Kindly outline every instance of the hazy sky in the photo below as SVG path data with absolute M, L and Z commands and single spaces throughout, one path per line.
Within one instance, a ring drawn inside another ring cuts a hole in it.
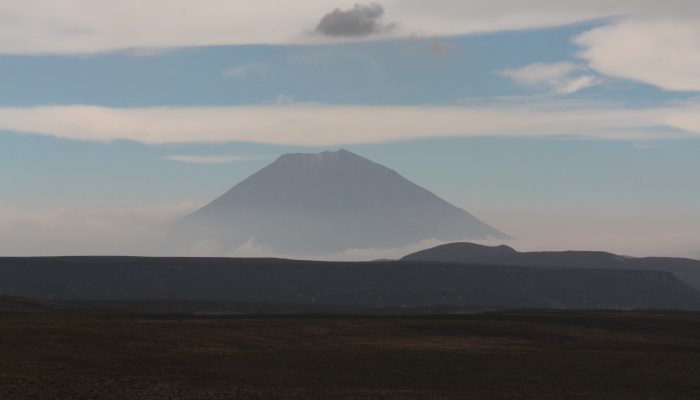
M 388 0 L 375 3 L 336 2 L 316 0 L 275 1 L 161 0 L 5 0 L 0 5 L 0 255 L 158 253 L 156 244 L 163 225 L 217 196 L 282 153 L 346 148 L 387 166 L 518 239 L 509 244 L 520 249 L 604 249 L 633 255 L 668 254 L 700 257 L 700 6 L 696 1 L 596 0 L 589 1 L 545 0 Z M 352 253 L 361 258 L 375 253 Z

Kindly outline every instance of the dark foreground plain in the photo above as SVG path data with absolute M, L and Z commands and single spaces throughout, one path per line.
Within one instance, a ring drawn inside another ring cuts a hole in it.
M 700 313 L 593 311 L 515 311 L 467 315 L 429 316 L 197 316 L 120 313 L 116 311 L 77 311 L 9 301 L 0 310 L 0 399 L 553 399 L 700 399 Z

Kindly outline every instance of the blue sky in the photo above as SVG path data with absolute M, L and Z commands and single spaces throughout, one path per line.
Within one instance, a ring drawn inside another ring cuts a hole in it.
M 694 41 L 696 14 L 688 14 L 688 1 L 670 2 L 665 19 L 653 18 L 658 12 L 654 5 L 620 1 L 619 9 L 609 10 L 596 2 L 588 9 L 552 4 L 536 18 L 514 6 L 512 18 L 495 19 L 485 2 L 473 1 L 473 12 L 460 3 L 441 0 L 427 17 L 420 16 L 418 3 L 383 2 L 384 13 L 370 31 L 339 38 L 331 31 L 304 36 L 326 12 L 352 5 L 301 1 L 315 15 L 291 15 L 268 34 L 195 30 L 188 36 L 168 35 L 168 19 L 163 19 L 163 33 L 123 34 L 124 42 L 109 42 L 126 23 L 103 22 L 98 10 L 86 9 L 84 18 L 59 14 L 47 3 L 43 14 L 12 3 L 7 14 L 60 22 L 65 38 L 18 21 L 0 36 L 0 188 L 0 253 L 28 255 L 27 237 L 37 237 L 50 253 L 150 253 L 146 247 L 127 242 L 119 248 L 116 238 L 154 236 L 155 228 L 210 200 L 285 152 L 313 152 L 344 147 L 387 166 L 518 238 L 512 245 L 525 249 L 596 248 L 633 254 L 673 254 L 700 257 L 700 120 L 700 51 Z M 464 30 L 445 16 L 464 11 Z M 113 219 L 138 218 L 136 232 Z M 15 31 L 35 39 L 9 45 Z M 291 35 L 282 28 L 296 25 L 299 31 Z M 246 10 L 255 20 L 259 10 Z M 201 14 L 215 25 L 219 19 Z M 100 236 L 95 243 L 84 238 Z
M 483 102 L 504 96 L 547 95 L 547 87 L 520 85 L 496 72 L 520 68 L 531 64 L 570 62 L 584 65 L 576 56 L 578 49 L 572 42 L 572 38 L 604 23 L 594 22 L 564 27 L 439 38 L 412 37 L 378 42 L 329 45 L 274 46 L 270 45 L 224 46 L 179 49 L 142 55 L 125 52 L 84 55 L 62 55 L 2 56 L 0 86 L 3 91 L 0 106 L 19 106 L 89 104 L 113 107 L 176 106 L 224 106 L 273 104 L 280 98 L 290 98 L 297 102 L 315 102 L 327 104 L 412 105 L 438 104 L 447 105 L 463 102 Z M 612 80 L 577 94 L 574 98 L 611 101 L 632 105 L 655 105 L 671 101 L 691 98 L 695 93 L 669 93 L 653 86 L 622 80 Z M 446 47 L 443 54 L 430 50 L 434 42 Z M 240 75 L 231 74 L 236 68 L 240 69 Z

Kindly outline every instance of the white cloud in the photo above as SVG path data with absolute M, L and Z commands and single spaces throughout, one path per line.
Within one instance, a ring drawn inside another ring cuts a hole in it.
M 270 66 L 265 64 L 242 64 L 229 68 L 222 72 L 222 76 L 226 78 L 230 78 L 241 79 L 247 77 L 251 75 L 259 75 L 268 73 L 270 69 Z
M 273 103 L 274 105 L 281 106 L 286 106 L 293 105 L 295 102 L 295 97 L 292 95 L 281 94 L 277 95 Z
M 639 81 L 674 91 L 700 91 L 700 18 L 675 18 L 673 19 L 647 20 L 630 19 L 594 29 L 579 36 L 575 41 L 582 49 L 579 55 L 589 63 L 590 67 L 606 75 Z M 695 5 L 700 10 L 700 5 Z
M 574 250 L 588 250 L 607 251 L 628 256 L 665 256 L 688 257 L 695 256 L 700 248 L 700 214 L 697 210 L 641 207 L 630 204 L 624 207 L 617 207 L 613 214 L 606 209 L 581 205 L 574 208 L 567 206 L 549 206 L 529 205 L 525 206 L 521 204 L 511 207 L 501 208 L 484 213 L 483 217 L 513 235 L 515 239 L 505 243 L 521 251 Z M 501 244 L 502 242 L 484 241 L 483 244 Z
M 674 126 L 680 129 L 693 132 L 700 133 L 700 104 L 694 104 L 690 103 L 672 113 L 669 113 L 661 118 L 660 122 L 669 125 Z
M 532 137 L 573 137 L 623 139 L 635 139 L 700 135 L 700 122 L 692 115 L 699 105 L 689 105 L 670 108 L 628 109 L 611 105 L 569 102 L 539 104 L 531 102 L 522 105 L 464 106 L 331 106 L 308 104 L 298 104 L 285 106 L 112 108 L 92 106 L 60 106 L 0 108 L 0 130 L 23 133 L 48 135 L 66 139 L 96 141 L 128 140 L 147 144 L 247 142 L 316 146 L 385 142 L 435 137 L 481 136 Z
M 313 31 L 322 17 L 337 7 L 349 7 L 355 3 L 332 4 L 325 0 L 296 0 L 292 2 L 281 2 L 276 0 L 236 1 L 206 0 L 193 1 L 189 0 L 4 0 L 0 7 L 0 53 L 30 54 L 41 53 L 91 53 L 124 49 L 247 44 L 294 44 L 329 40 L 309 33 Z M 417 33 L 429 36 L 452 35 L 554 26 L 616 16 L 651 17 L 677 17 L 700 16 L 696 0 L 669 0 L 664 2 L 648 0 L 505 0 L 497 2 L 490 0 L 382 0 L 381 4 L 389 21 L 397 21 L 400 27 L 391 33 L 402 36 Z
M 506 244 L 520 251 L 564 251 L 571 250 L 594 251 L 606 251 L 622 255 L 638 257 L 696 257 L 700 242 L 697 238 L 699 233 L 698 229 L 682 231 L 670 227 L 664 232 L 640 232 L 599 230 L 583 232 L 566 229 L 550 232 L 545 235 L 532 235 L 506 242 L 483 241 L 482 244 L 491 245 Z
M 612 17 L 657 18 L 677 18 L 700 17 L 700 9 L 696 0 L 670 0 L 663 2 L 655 0 L 518 0 L 502 0 L 497 2 L 490 0 L 431 0 L 386 0 L 382 2 L 390 16 L 414 32 L 418 31 L 428 35 L 449 35 L 482 32 L 489 32 L 557 26 L 574 23 Z
M 4 256 L 105 255 L 176 256 L 209 256 L 221 254 L 222 247 L 218 242 L 206 240 L 172 246 L 167 239 L 167 228 L 171 223 L 195 210 L 200 204 L 182 203 L 130 209 L 78 210 L 64 209 L 34 209 L 0 206 L 0 253 Z M 698 257 L 700 213 L 680 210 L 667 211 L 639 210 L 635 212 L 621 211 L 612 216 L 598 211 L 573 213 L 569 210 L 560 210 L 549 208 L 526 207 L 506 210 L 502 209 L 493 210 L 487 220 L 495 222 L 518 238 L 512 241 L 479 241 L 483 244 L 508 244 L 522 251 L 559 250 L 602 250 L 633 256 L 685 256 Z M 435 240 L 428 240 L 415 244 L 395 249 L 356 249 L 337 254 L 311 258 L 330 260 L 368 260 L 384 258 L 395 258 L 443 243 Z M 275 253 L 251 241 L 228 255 L 235 257 L 283 257 L 288 255 Z
M 558 63 L 549 64 L 539 63 L 531 64 L 522 68 L 505 70 L 498 73 L 511 78 L 522 84 L 532 85 L 552 82 L 566 77 L 571 73 L 578 69 L 578 68 L 575 64 L 567 62 L 562 62 Z
M 700 92 L 700 10 L 696 0 L 587 0 L 505 0 L 497 2 L 490 0 L 383 0 L 380 5 L 389 20 L 398 22 L 398 27 L 385 34 L 331 38 L 313 33 L 319 20 L 337 7 L 346 8 L 354 4 L 330 4 L 325 0 L 297 0 L 293 2 L 258 0 L 253 2 L 210 0 L 103 0 L 4 0 L 0 6 L 0 54 L 84 54 L 113 51 L 127 51 L 131 54 L 152 54 L 167 48 L 222 45 L 329 43 L 346 41 L 377 40 L 393 37 L 433 37 L 557 26 L 599 19 L 610 19 L 606 26 L 593 29 L 579 37 L 576 42 L 582 49 L 580 54 L 590 67 L 601 74 L 644 82 L 667 90 Z M 594 77 L 586 75 L 557 86 L 555 90 L 561 93 L 571 93 L 598 82 Z M 259 66 L 242 65 L 223 72 L 224 76 L 238 78 L 259 72 Z M 442 53 L 450 49 L 437 44 L 432 50 Z
M 352 249 L 337 253 L 303 257 L 307 259 L 329 261 L 369 261 L 381 259 L 399 259 L 406 255 L 422 250 L 446 243 L 445 241 L 430 239 L 402 247 L 383 249 L 379 248 L 357 249 Z M 256 257 L 298 258 L 298 256 L 288 254 L 278 253 L 256 243 L 254 239 L 252 239 L 226 256 L 232 257 L 241 257 L 245 258 Z M 214 241 L 207 241 L 194 244 L 192 248 L 193 255 L 204 256 L 213 254 L 217 251 L 221 251 L 221 245 Z
M 134 209 L 90 210 L 51 209 L 30 209 L 10 207 L 0 205 L 0 255 L 9 256 L 94 255 L 171 255 L 173 250 L 169 248 L 164 240 L 166 236 L 166 227 L 179 218 L 196 209 L 197 204 L 189 203 L 181 203 Z
M 458 46 L 452 43 L 442 41 L 437 38 L 431 38 L 429 43 L 427 49 L 428 54 L 439 56 L 443 56 L 451 54 L 458 51 Z
M 256 161 L 270 159 L 272 156 L 264 155 L 173 155 L 164 157 L 164 159 L 179 162 L 193 164 L 225 164 L 250 161 Z
M 601 83 L 601 79 L 595 76 L 591 75 L 585 75 L 574 78 L 565 81 L 563 85 L 556 88 L 558 93 L 563 94 L 571 94 L 583 89 L 595 86 Z
M 600 83 L 600 79 L 589 73 L 582 67 L 569 62 L 561 62 L 559 63 L 534 63 L 518 69 L 510 69 L 497 72 L 498 74 L 512 79 L 521 85 L 536 86 L 544 86 L 559 94 L 571 94 L 583 89 L 594 86 Z

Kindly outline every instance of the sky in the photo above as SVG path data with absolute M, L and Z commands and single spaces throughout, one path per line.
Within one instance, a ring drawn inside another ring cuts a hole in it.
M 695 1 L 593 0 L 585 2 L 569 0 L 386 0 L 366 3 L 320 0 L 273 1 L 167 0 L 4 0 L 0 6 L 0 255 L 128 254 L 157 255 L 163 227 L 218 196 L 283 153 L 348 149 L 389 167 L 516 238 L 507 244 L 521 250 L 599 249 L 635 256 L 670 255 L 700 258 L 700 39 L 700 7 Z M 347 258 L 391 256 L 410 249 L 377 249 L 338 255 Z

